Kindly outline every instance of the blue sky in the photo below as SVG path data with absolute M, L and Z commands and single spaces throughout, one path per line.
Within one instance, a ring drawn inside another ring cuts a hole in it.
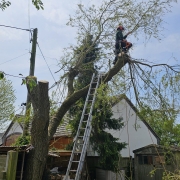
M 63 48 L 67 47 L 70 43 L 75 43 L 76 32 L 73 28 L 66 26 L 70 14 L 72 15 L 75 11 L 79 0 L 43 0 L 44 6 L 44 10 L 37 11 L 33 5 L 32 5 L 30 0 L 20 0 L 12 3 L 11 6 L 4 11 L 0 11 L 0 25 L 4 25 L 13 26 L 27 29 L 32 28 L 38 28 L 38 42 L 48 64 L 53 74 L 56 81 L 58 81 L 59 75 L 53 73 L 58 70 L 57 63 L 63 53 Z M 161 41 L 151 39 L 144 45 L 142 37 L 139 37 L 139 41 L 135 40 L 131 35 L 128 40 L 134 44 L 133 49 L 129 52 L 133 58 L 140 58 L 159 63 L 178 64 L 180 55 L 180 2 L 172 4 L 172 12 L 165 15 L 164 31 L 162 32 L 163 36 Z M 30 54 L 31 46 L 28 32 L 19 30 L 2 27 L 0 26 L 0 47 L 1 51 L 0 56 L 0 71 L 3 71 L 8 74 L 16 76 L 20 73 L 26 76 L 29 74 Z M 35 69 L 35 76 L 37 76 L 39 80 L 48 80 L 51 86 L 55 82 L 37 46 L 36 64 Z M 17 99 L 15 104 L 16 110 L 20 108 L 21 103 L 26 101 L 27 91 L 25 86 L 21 86 L 21 79 L 9 76 L 6 77 L 12 81 L 15 90 L 15 94 Z M 81 2 L 87 5 L 91 2 L 90 1 L 84 0 Z M 100 3 L 100 1 L 97 2 L 94 0 L 95 3 Z

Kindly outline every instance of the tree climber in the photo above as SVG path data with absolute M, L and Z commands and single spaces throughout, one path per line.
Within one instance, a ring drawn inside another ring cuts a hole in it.
M 117 60 L 117 56 L 121 51 L 127 53 L 130 48 L 132 47 L 132 43 L 128 42 L 126 39 L 129 34 L 133 32 L 128 32 L 124 37 L 123 35 L 123 31 L 126 29 L 121 25 L 120 24 L 117 28 L 116 37 L 115 50 L 115 54 L 116 56 L 114 61 L 113 64 L 115 64 Z

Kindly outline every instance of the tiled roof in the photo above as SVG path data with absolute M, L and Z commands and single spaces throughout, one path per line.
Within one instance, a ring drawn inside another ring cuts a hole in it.
M 69 118 L 66 117 L 63 121 L 58 127 L 55 134 L 54 133 L 54 137 L 65 136 L 71 136 L 72 132 L 70 128 L 68 126 L 69 122 Z

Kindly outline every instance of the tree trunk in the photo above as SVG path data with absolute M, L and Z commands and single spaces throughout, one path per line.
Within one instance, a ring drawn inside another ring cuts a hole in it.
M 35 77 L 30 76 L 26 78 L 27 83 L 27 87 L 30 94 L 34 112 L 32 123 L 31 134 L 31 142 L 33 149 L 29 153 L 28 157 L 26 170 L 25 177 L 26 180 L 42 180 L 43 171 L 45 166 L 46 160 L 48 153 L 48 125 L 49 127 L 49 140 L 52 138 L 57 128 L 63 117 L 70 107 L 83 96 L 87 94 L 90 85 L 88 85 L 80 90 L 72 93 L 71 95 L 67 97 L 60 107 L 55 115 L 51 120 L 49 125 L 49 109 L 48 86 L 48 82 L 39 81 L 38 85 L 32 88 L 32 81 L 36 81 Z M 115 66 L 110 69 L 104 76 L 104 82 L 106 83 L 112 79 L 130 59 L 127 55 L 122 55 L 124 56 L 119 57 L 117 62 Z
M 32 148 L 29 152 L 28 158 L 27 159 L 27 163 L 25 177 L 26 180 L 41 180 L 45 166 L 48 153 L 49 142 L 48 141 L 48 135 L 49 115 L 49 111 L 50 105 L 49 107 L 48 86 L 48 82 L 44 81 L 39 81 L 37 86 L 33 87 L 33 91 L 30 91 L 30 88 L 28 84 L 28 82 L 27 85 L 31 98 L 34 111 L 31 130 L 31 140 Z M 27 82 L 28 79 L 32 79 L 32 77 L 27 77 Z

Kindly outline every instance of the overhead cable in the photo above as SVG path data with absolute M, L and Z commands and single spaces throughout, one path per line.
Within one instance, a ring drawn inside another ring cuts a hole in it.
M 1 65 L 13 60 L 23 56 L 29 53 L 24 53 L 26 54 L 23 54 L 19 56 L 12 59 L 6 61 L 0 64 Z
M 43 54 L 38 42 L 37 43 L 38 47 L 42 55 L 44 60 L 45 60 L 47 66 L 56 84 L 56 82 L 55 77 L 54 77 L 52 72 L 46 60 L 44 55 Z
M 0 25 L 0 26 L 4 27 L 17 29 L 27 31 L 31 31 L 33 29 L 25 29 L 17 27 L 10 26 L 4 25 Z

